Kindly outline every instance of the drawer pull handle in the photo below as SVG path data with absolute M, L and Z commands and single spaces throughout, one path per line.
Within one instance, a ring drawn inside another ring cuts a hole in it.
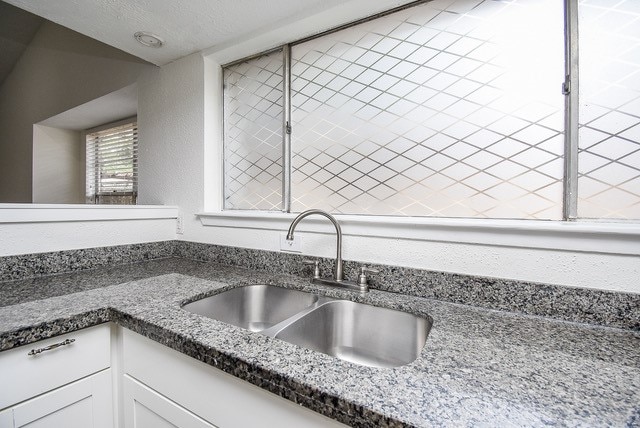
M 74 340 L 76 339 L 66 339 L 64 341 L 50 345 L 46 347 L 34 349 L 33 349 L 26 355 L 31 356 L 36 355 L 43 352 L 55 349 L 62 346 L 68 345 L 76 341 Z

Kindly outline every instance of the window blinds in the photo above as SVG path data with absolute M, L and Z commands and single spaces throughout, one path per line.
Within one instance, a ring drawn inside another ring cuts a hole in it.
M 138 153 L 138 144 L 137 121 L 92 133 L 86 135 L 86 195 L 89 202 L 101 204 L 135 204 L 137 195 L 138 169 L 137 157 Z

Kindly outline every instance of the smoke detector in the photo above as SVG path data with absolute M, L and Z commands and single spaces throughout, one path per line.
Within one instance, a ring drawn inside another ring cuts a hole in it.
M 134 34 L 134 38 L 143 45 L 148 47 L 159 48 L 164 44 L 164 41 L 158 36 L 154 34 L 149 32 L 139 31 Z

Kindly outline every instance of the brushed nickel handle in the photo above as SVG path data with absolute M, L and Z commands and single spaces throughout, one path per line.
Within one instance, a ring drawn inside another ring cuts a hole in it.
M 367 273 L 375 274 L 379 273 L 379 270 L 374 269 L 366 267 L 361 267 L 360 269 L 360 273 L 357 278 L 357 282 L 361 289 L 361 290 L 366 291 L 368 290 L 369 286 L 367 277 Z
M 33 349 L 26 355 L 31 356 L 36 355 L 40 353 L 55 349 L 59 347 L 68 345 L 76 341 L 74 340 L 76 339 L 66 339 L 64 341 L 50 345 L 46 347 L 34 349 Z
M 320 273 L 319 262 L 318 260 L 314 260 L 307 259 L 303 260 L 303 263 L 309 265 L 313 265 L 314 267 L 314 272 L 313 277 L 316 278 L 320 278 Z

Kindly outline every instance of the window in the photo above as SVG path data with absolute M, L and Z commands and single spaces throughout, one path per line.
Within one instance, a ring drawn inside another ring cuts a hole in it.
M 282 209 L 283 103 L 283 73 L 282 50 L 224 69 L 225 93 L 224 107 L 225 111 L 225 138 L 224 157 L 225 179 L 225 209 L 252 209 L 265 210 Z
M 632 0 L 568 1 L 567 12 L 558 0 L 458 1 L 435 0 L 389 13 L 384 16 L 288 45 L 282 49 L 224 67 L 225 147 L 224 209 L 300 211 L 316 207 L 344 214 L 561 220 L 576 218 L 640 218 L 640 11 Z M 565 52 L 565 37 L 577 37 L 579 48 Z M 581 58 L 579 71 L 569 58 Z M 579 128 L 579 133 L 566 132 L 566 126 Z M 566 74 L 565 93 L 559 90 Z
M 136 204 L 137 196 L 137 153 L 138 147 L 137 122 L 126 121 L 127 123 L 88 133 L 86 137 L 86 198 L 88 203 L 103 204 L 120 204 L 131 205 Z

